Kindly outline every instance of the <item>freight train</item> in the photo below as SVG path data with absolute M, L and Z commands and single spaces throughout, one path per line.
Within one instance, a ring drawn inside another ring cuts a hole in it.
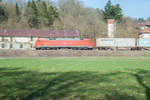
M 98 38 L 96 39 L 96 43 L 93 43 L 92 39 L 84 38 L 86 39 L 74 38 L 57 38 L 53 39 L 49 38 L 40 38 L 36 40 L 35 45 L 36 50 L 48 50 L 65 49 L 82 50 L 91 50 L 95 48 L 95 49 L 102 50 L 116 50 L 120 49 L 137 50 L 142 50 L 142 49 L 146 50 L 150 50 L 150 39 L 144 39 L 128 38 Z

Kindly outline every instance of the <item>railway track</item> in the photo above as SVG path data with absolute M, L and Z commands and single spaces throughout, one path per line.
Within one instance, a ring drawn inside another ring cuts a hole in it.
M 97 55 L 97 57 L 102 56 L 150 56 L 150 51 L 143 50 L 141 51 L 131 51 L 127 50 L 111 51 L 112 50 L 107 51 L 91 50 L 0 50 L 0 55 L 1 59 L 3 57 L 83 57 L 87 56 L 92 57 L 92 56 L 96 57 Z

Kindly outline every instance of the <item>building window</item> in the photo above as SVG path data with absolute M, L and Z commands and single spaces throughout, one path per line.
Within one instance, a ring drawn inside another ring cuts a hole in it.
M 4 37 L 2 37 L 2 42 L 4 42 Z
M 13 44 L 10 44 L 10 48 L 13 48 Z
M 33 41 L 33 37 L 31 35 L 31 41 Z
M 33 48 L 33 45 L 31 43 L 31 48 Z
M 11 36 L 10 39 L 11 43 L 13 40 L 13 38 Z
M 20 48 L 23 48 L 23 44 L 20 44 Z
M 5 48 L 5 46 L 6 45 L 2 44 L 2 48 Z

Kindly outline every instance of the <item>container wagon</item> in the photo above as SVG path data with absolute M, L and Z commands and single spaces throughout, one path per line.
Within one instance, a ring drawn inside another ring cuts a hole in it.
M 137 45 L 136 40 L 135 38 L 97 38 L 96 41 L 96 48 L 98 48 L 100 50 L 111 50 L 122 49 L 126 49 L 130 50 L 135 49 L 137 48 L 136 43 Z
M 145 50 L 150 50 L 150 39 L 146 38 L 145 39 L 143 38 L 144 39 L 140 38 L 142 39 L 137 39 L 137 48 L 138 46 L 140 50 L 144 49 Z

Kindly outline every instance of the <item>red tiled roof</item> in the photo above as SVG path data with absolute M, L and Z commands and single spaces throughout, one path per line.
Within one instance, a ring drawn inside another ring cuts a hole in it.
M 147 28 L 140 32 L 141 33 L 150 33 L 150 27 Z
M 112 24 L 116 21 L 113 19 L 108 19 L 107 22 L 108 24 Z
M 150 21 L 146 21 L 148 22 L 136 23 L 138 26 L 145 26 L 150 25 Z
M 78 37 L 79 36 L 77 32 L 76 31 L 66 30 L 12 30 L 8 29 L 10 30 L 3 29 L 1 30 L 0 31 L 0 36 L 10 36 L 25 37 L 31 37 L 29 36 L 36 37 L 52 37 L 50 38 L 59 37 Z
M 137 23 L 138 26 L 146 26 L 146 23 Z

